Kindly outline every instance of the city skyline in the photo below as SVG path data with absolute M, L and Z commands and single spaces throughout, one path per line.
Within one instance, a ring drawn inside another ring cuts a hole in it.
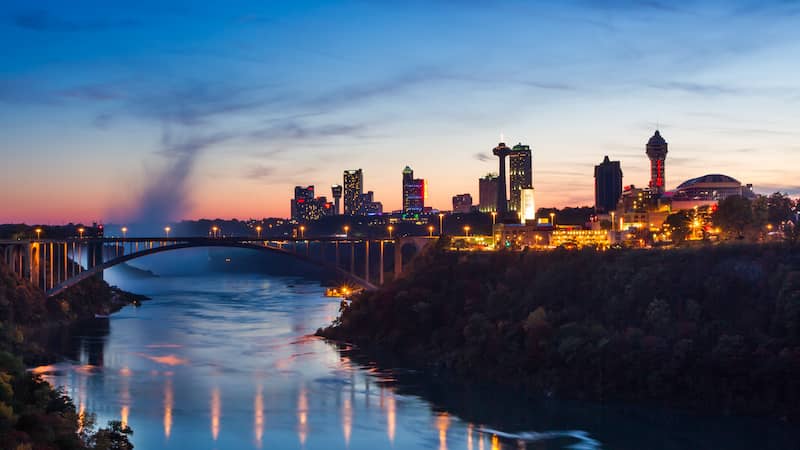
M 126 221 L 170 215 L 163 220 L 206 217 L 289 217 L 287 201 L 296 185 L 326 187 L 340 183 L 342 170 L 363 167 L 367 183 L 386 211 L 401 209 L 397 172 L 407 164 L 426 176 L 430 207 L 449 210 L 453 195 L 468 193 L 479 199 L 477 178 L 497 167 L 490 150 L 504 134 L 509 145 L 521 142 L 533 147 L 537 206 L 593 205 L 593 167 L 605 155 L 622 163 L 625 185 L 647 186 L 650 176 L 644 145 L 657 127 L 670 144 L 665 189 L 708 173 L 723 173 L 753 184 L 759 192 L 800 192 L 794 169 L 800 161 L 795 123 L 800 99 L 794 80 L 797 63 L 788 57 L 800 48 L 800 33 L 793 25 L 799 9 L 792 3 L 702 2 L 679 6 L 650 2 L 614 1 L 599 5 L 579 1 L 555 5 L 495 4 L 491 6 L 411 3 L 405 7 L 315 2 L 257 7 L 240 3 L 208 4 L 194 8 L 166 8 L 150 2 L 128 10 L 89 1 L 84 8 L 57 4 L 33 10 L 23 2 L 12 2 L 0 22 L 0 37 L 19 44 L 7 50 L 0 79 L 0 116 L 5 124 L 0 179 L 0 222 Z M 509 42 L 492 32 L 494 23 L 515 29 L 515 39 Z M 314 28 L 318 33 L 297 36 L 296 29 Z M 407 14 L 417 15 L 414 23 L 398 19 Z

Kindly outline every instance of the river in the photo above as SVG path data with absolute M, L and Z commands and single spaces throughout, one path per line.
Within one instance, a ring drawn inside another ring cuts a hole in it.
M 132 440 L 137 449 L 415 449 L 419 448 L 483 450 L 498 449 L 796 449 L 800 434 L 797 429 L 776 421 L 691 415 L 649 408 L 584 404 L 550 399 L 534 401 L 504 389 L 472 386 L 405 370 L 380 368 L 365 357 L 310 336 L 317 328 L 330 323 L 337 315 L 338 301 L 324 297 L 319 281 L 310 278 L 212 271 L 180 261 L 204 261 L 204 254 L 193 251 L 176 260 L 151 260 L 159 277 L 133 277 L 116 268 L 106 272 L 106 279 L 119 287 L 152 297 L 141 308 L 128 307 L 108 319 L 97 319 L 71 330 L 59 347 L 66 361 L 37 369 L 53 384 L 64 387 L 80 410 L 95 413 L 100 424 L 119 419 L 134 428 Z

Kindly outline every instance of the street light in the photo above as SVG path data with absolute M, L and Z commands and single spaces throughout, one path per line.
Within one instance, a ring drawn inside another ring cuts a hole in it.
M 83 236 L 85 229 L 81 227 L 81 228 L 78 229 L 79 234 L 81 239 L 83 238 Z
M 439 235 L 441 236 L 443 233 L 443 221 L 444 215 L 445 214 L 441 213 L 438 215 L 439 219 Z
M 211 231 L 212 229 L 212 237 L 217 237 L 217 233 L 219 229 L 217 226 L 212 226 Z
M 611 216 L 612 228 L 611 232 L 615 231 L 616 226 L 615 223 L 615 213 L 613 210 L 610 214 Z
M 429 237 L 432 237 L 432 235 L 434 228 L 432 225 L 429 225 L 428 228 L 429 233 Z
M 492 225 L 495 225 L 496 223 L 496 219 L 497 213 L 496 211 L 492 211 L 491 213 L 492 219 Z
M 122 226 L 121 231 L 123 235 L 123 240 L 124 238 L 125 240 L 128 229 L 127 227 L 123 227 Z
M 467 225 L 468 226 L 464 226 L 464 230 L 466 234 L 466 237 L 469 237 L 469 234 L 471 227 Z
M 299 227 L 300 231 L 300 235 L 301 239 L 304 239 L 304 236 L 305 226 L 302 225 Z
M 259 224 L 259 226 L 256 226 L 257 236 L 259 239 L 261 238 L 261 234 L 262 228 Z
M 550 218 L 552 227 L 555 228 L 555 212 L 552 212 L 549 214 Z
M 389 239 L 392 239 L 392 234 L 394 227 L 391 225 L 390 224 L 387 228 L 389 236 Z
M 171 230 L 171 227 L 167 226 L 164 229 L 167 239 L 169 236 L 169 234 Z
M 40 235 L 42 231 L 42 229 L 40 228 L 36 228 L 35 231 L 37 235 L 37 240 L 41 239 L 40 238 Z
M 347 238 L 349 237 L 348 235 L 350 227 L 347 225 L 344 226 L 345 237 Z

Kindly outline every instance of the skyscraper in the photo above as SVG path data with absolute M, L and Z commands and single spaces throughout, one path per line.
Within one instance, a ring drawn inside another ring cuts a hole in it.
M 509 210 L 520 212 L 522 211 L 522 190 L 532 188 L 532 160 L 530 146 L 519 143 L 513 147 L 509 155 L 509 175 L 510 195 Z
M 473 200 L 471 195 L 468 193 L 463 194 L 459 194 L 452 197 L 452 207 L 453 213 L 470 213 L 472 210 L 472 204 Z
M 363 183 L 363 173 L 361 168 L 356 170 L 345 170 L 343 179 L 344 191 L 344 215 L 357 215 L 361 213 L 362 207 Z
M 622 194 L 623 180 L 623 175 L 619 161 L 610 161 L 609 157 L 605 156 L 603 162 L 595 167 L 594 173 L 595 181 L 595 211 L 598 213 L 608 213 L 615 210 L 618 202 Z
M 498 156 L 499 164 L 499 169 L 497 193 L 496 210 L 502 219 L 508 211 L 508 209 L 506 182 L 506 169 L 505 160 L 511 151 L 511 150 L 505 143 L 501 142 L 492 150 L 494 155 Z
M 521 203 L 519 212 L 520 218 L 520 222 L 523 224 L 534 221 L 536 217 L 535 192 L 533 188 L 524 188 L 520 190 Z
M 332 195 L 334 199 L 334 208 L 333 215 L 337 215 L 341 214 L 340 211 L 340 198 L 341 200 L 343 190 L 341 185 L 334 185 L 331 187 L 332 191 Z
M 493 212 L 497 210 L 496 205 L 497 205 L 499 177 L 495 174 L 490 173 L 479 179 L 479 210 L 482 212 Z
M 403 215 L 408 217 L 413 216 L 417 216 L 424 211 L 425 189 L 425 181 L 422 179 L 414 179 L 413 170 L 407 165 L 402 172 L 402 195 Z
M 665 193 L 665 161 L 668 150 L 668 144 L 660 134 L 659 130 L 656 130 L 654 135 L 650 138 L 646 146 L 646 153 L 650 160 L 651 164 L 651 177 L 649 187 L 654 194 L 659 195 Z
M 330 206 L 324 197 L 315 198 L 315 190 L 313 185 L 305 187 L 301 186 L 295 186 L 294 198 L 291 201 L 291 219 L 298 221 L 311 221 L 319 219 L 322 215 L 326 215 L 326 211 Z

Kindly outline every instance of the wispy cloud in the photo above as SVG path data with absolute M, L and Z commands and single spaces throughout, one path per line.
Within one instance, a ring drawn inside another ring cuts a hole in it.
M 660 83 L 649 85 L 653 88 L 674 91 L 678 91 L 698 95 L 715 95 L 738 94 L 742 93 L 741 89 L 723 85 L 721 84 L 706 84 L 690 82 L 685 82 L 674 81 L 670 82 Z
M 19 14 L 13 17 L 12 23 L 18 27 L 30 30 L 44 32 L 71 32 L 94 31 L 101 31 L 116 28 L 128 28 L 138 26 L 140 22 L 130 19 L 113 20 L 115 19 L 70 19 L 56 16 L 46 11 L 38 10 Z
M 476 153 L 472 156 L 477 160 L 480 161 L 485 162 L 489 161 L 493 159 L 491 155 L 487 154 L 488 153 L 478 152 L 480 153 Z

